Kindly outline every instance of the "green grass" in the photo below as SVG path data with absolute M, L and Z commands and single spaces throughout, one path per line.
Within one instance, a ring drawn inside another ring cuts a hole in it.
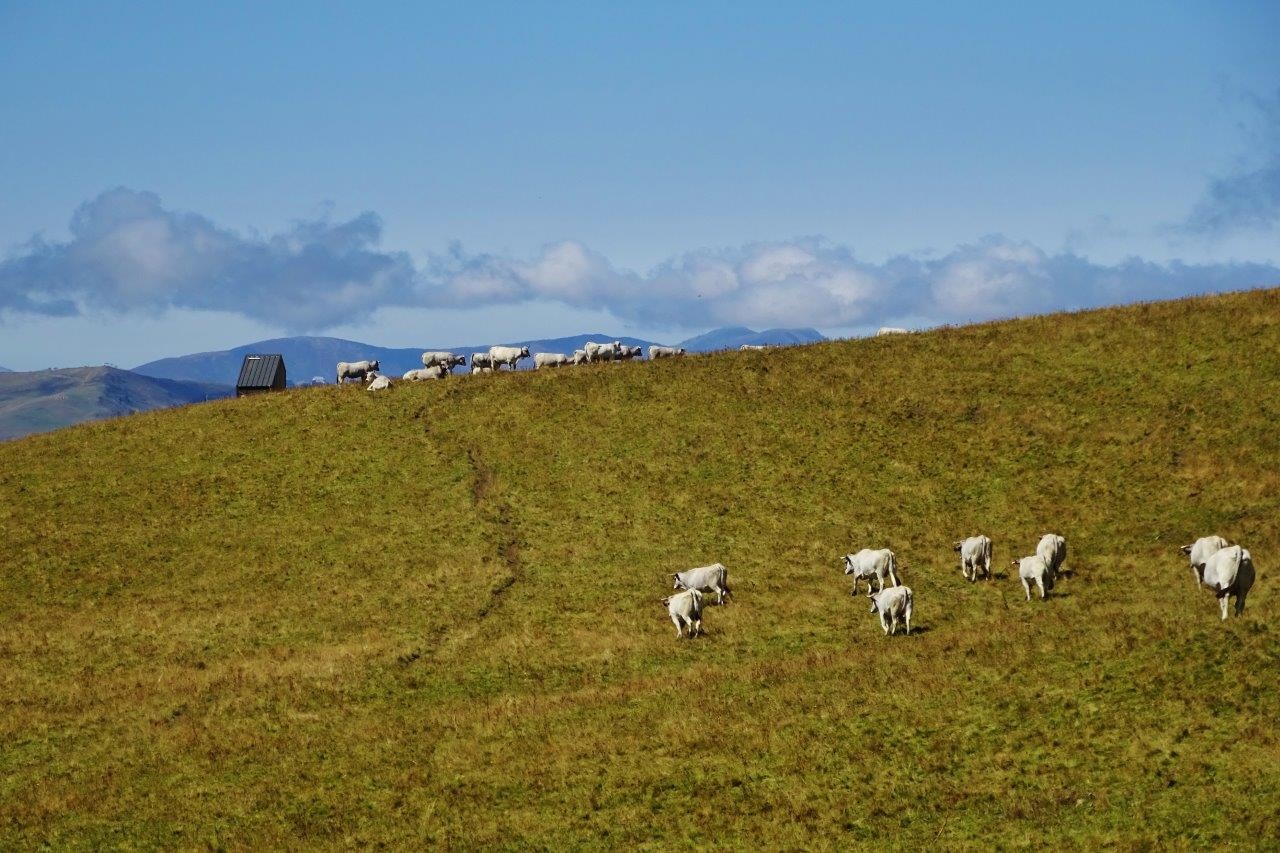
M 801 348 L 406 385 L 379 396 L 352 387 L 307 389 L 100 422 L 0 445 L 0 847 L 343 846 L 804 846 L 1267 846 L 1280 836 L 1280 641 L 1271 576 L 1280 514 L 1280 291 L 1272 290 Z M 887 639 L 837 568 L 843 552 L 889 544 L 915 593 L 917 634 Z M 1260 574 L 1244 618 L 1220 623 L 1212 595 L 1196 590 L 1178 546 L 1213 531 L 1248 545 Z M 728 565 L 735 603 L 706 611 L 707 638 L 678 642 L 661 605 L 669 572 L 714 560 Z M 1007 565 L 1050 529 L 1068 537 L 1070 574 L 1047 602 L 1026 602 Z M 963 582 L 950 542 L 978 531 L 993 537 L 1000 577 L 974 586 Z

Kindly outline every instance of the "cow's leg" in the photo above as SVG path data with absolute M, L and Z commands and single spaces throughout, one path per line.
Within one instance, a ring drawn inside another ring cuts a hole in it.
M 1242 615 L 1245 607 L 1245 598 L 1247 593 L 1242 591 L 1236 593 L 1235 608 L 1235 613 L 1238 617 Z
M 1025 596 L 1027 601 L 1031 600 L 1030 586 L 1026 578 L 1021 578 L 1021 582 L 1024 588 Z
M 1228 617 L 1228 596 L 1225 591 L 1219 594 L 1219 602 L 1222 620 L 1226 620 Z
M 911 611 L 909 607 L 905 612 L 905 616 L 906 634 L 909 636 L 911 628 Z
M 1044 580 L 1042 577 L 1036 579 L 1036 581 L 1040 596 L 1040 598 L 1043 602 L 1046 596 L 1046 593 Z
M 683 636 L 681 619 L 677 616 L 673 615 L 672 614 L 671 619 L 675 626 L 677 633 L 678 638 Z

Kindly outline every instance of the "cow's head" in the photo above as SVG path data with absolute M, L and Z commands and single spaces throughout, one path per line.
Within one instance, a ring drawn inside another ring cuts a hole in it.
M 521 347 L 521 357 L 530 357 L 530 352 L 528 347 Z
M 1016 559 L 1015 559 L 1010 562 L 1010 565 L 1016 567 L 1020 566 L 1020 560 Z
M 953 545 L 953 551 L 958 552 L 962 551 L 963 542 L 954 542 Z
M 1190 556 L 1191 552 L 1193 548 L 1193 545 L 1183 545 L 1179 550 L 1186 556 Z
M 376 371 L 380 369 L 380 363 L 377 359 L 370 362 L 370 369 Z
M 852 560 L 852 555 L 846 555 L 843 557 L 844 573 L 845 575 L 852 574 L 854 570 Z
M 672 575 L 674 583 L 672 588 L 677 590 L 682 588 L 682 584 L 678 573 L 673 573 Z
M 878 600 L 875 595 L 871 590 L 869 586 L 868 588 L 867 595 L 870 605 L 869 613 L 876 613 L 878 610 Z

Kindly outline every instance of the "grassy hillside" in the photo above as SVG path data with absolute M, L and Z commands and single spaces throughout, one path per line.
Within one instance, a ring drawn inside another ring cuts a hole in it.
M 538 845 L 749 846 L 949 845 L 1261 845 L 1280 836 L 1280 641 L 1273 570 L 1280 540 L 1280 291 L 1274 290 L 802 348 L 422 383 L 375 396 L 355 386 L 307 389 L 96 423 L 0 445 L 0 846 Z M 908 563 L 919 631 L 887 639 L 838 571 L 843 552 L 888 544 Z M 1178 546 L 1212 531 L 1250 546 L 1260 575 L 1244 618 L 1219 623 L 1212 595 L 1196 590 Z M 661 605 L 670 571 L 716 560 L 728 565 L 737 602 L 707 611 L 705 639 L 677 642 Z M 1049 529 L 1068 537 L 1070 575 L 1047 602 L 1026 603 L 1005 565 Z M 966 585 L 949 543 L 979 530 L 994 538 L 999 578 Z
M 5 372 L 0 378 L 0 440 L 56 429 L 89 420 L 116 417 L 137 412 L 183 405 L 228 396 L 234 393 L 234 386 L 157 379 L 106 366 L 94 366 L 27 372 Z

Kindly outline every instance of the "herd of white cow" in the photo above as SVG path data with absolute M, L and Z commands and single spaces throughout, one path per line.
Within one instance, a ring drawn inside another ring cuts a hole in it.
M 910 635 L 914 592 L 899 581 L 897 556 L 886 547 L 878 550 L 866 549 L 843 557 L 844 573 L 853 576 L 852 594 L 856 596 L 859 580 L 866 580 L 871 613 L 877 614 L 885 634 L 894 635 L 900 622 Z M 1203 537 L 1180 549 L 1189 559 L 1198 586 L 1209 588 L 1218 599 L 1223 621 L 1228 617 L 1228 597 L 1235 597 L 1235 613 L 1241 615 L 1255 575 L 1250 551 L 1216 536 Z M 600 343 L 590 341 L 571 355 L 541 352 L 531 355 L 528 347 L 492 346 L 487 353 L 472 354 L 470 374 L 491 373 L 505 366 L 514 370 L 521 359 L 532 358 L 535 369 L 636 359 L 642 352 L 640 347 L 624 345 L 619 341 Z M 679 637 L 702 634 L 703 593 L 715 593 L 720 605 L 730 593 L 725 565 L 717 563 L 674 574 L 674 589 L 682 591 L 662 599 Z M 1041 538 L 1033 554 L 1012 561 L 1028 602 L 1034 585 L 1042 601 L 1053 589 L 1067 555 L 1066 539 L 1050 532 Z M 959 554 L 962 576 L 970 582 L 991 577 L 992 540 L 983 534 L 955 543 L 953 550 Z M 423 367 L 405 372 L 402 381 L 441 380 L 466 363 L 466 357 L 449 352 L 424 352 L 421 357 Z M 369 392 L 392 388 L 392 379 L 380 373 L 378 360 L 337 363 L 336 381 L 339 385 L 349 379 L 367 381 Z M 649 359 L 685 356 L 685 349 L 655 345 L 648 348 Z M 900 334 L 907 330 L 883 328 L 877 335 Z M 761 350 L 766 346 L 742 345 L 740 350 Z M 873 593 L 872 579 L 878 583 Z
M 885 635 L 894 635 L 901 623 L 910 635 L 914 592 L 900 582 L 899 569 L 904 567 L 891 549 L 865 549 L 843 557 L 844 574 L 853 577 L 852 595 L 857 597 L 859 581 L 864 580 L 871 613 L 877 615 Z M 1230 545 L 1220 536 L 1206 536 L 1180 549 L 1189 559 L 1197 585 L 1207 587 L 1218 599 L 1222 620 L 1228 619 L 1229 598 L 1235 597 L 1235 615 L 1242 615 L 1247 594 L 1256 580 L 1251 553 L 1240 545 Z M 679 637 L 693 638 L 702 632 L 703 596 L 714 592 L 720 605 L 730 595 L 726 566 L 718 563 L 672 574 L 675 590 L 683 590 L 662 600 Z M 1027 600 L 1031 601 L 1033 585 L 1043 601 L 1053 589 L 1067 557 L 1066 539 L 1051 532 L 1042 536 L 1033 554 L 1012 561 Z M 959 553 L 961 574 L 969 582 L 992 577 L 992 540 L 983 534 L 954 543 L 953 551 Z
M 528 347 L 494 346 L 487 351 L 472 354 L 469 375 L 492 373 L 505 366 L 514 370 L 522 359 L 532 359 L 535 369 L 553 368 L 573 365 L 632 360 L 643 355 L 642 347 L 626 345 L 616 341 L 602 343 L 590 341 L 572 354 L 541 352 L 531 354 Z M 466 366 L 466 356 L 447 352 L 422 352 L 423 367 L 406 371 L 400 381 L 418 381 L 442 379 L 452 374 L 454 367 Z M 340 384 L 352 379 L 368 383 L 367 391 L 379 391 L 392 387 L 395 381 L 381 373 L 379 360 L 366 360 L 354 362 L 338 362 L 335 383 Z M 683 348 L 654 345 L 647 347 L 650 360 L 683 356 L 687 353 Z M 742 349 L 764 349 L 744 345 Z

